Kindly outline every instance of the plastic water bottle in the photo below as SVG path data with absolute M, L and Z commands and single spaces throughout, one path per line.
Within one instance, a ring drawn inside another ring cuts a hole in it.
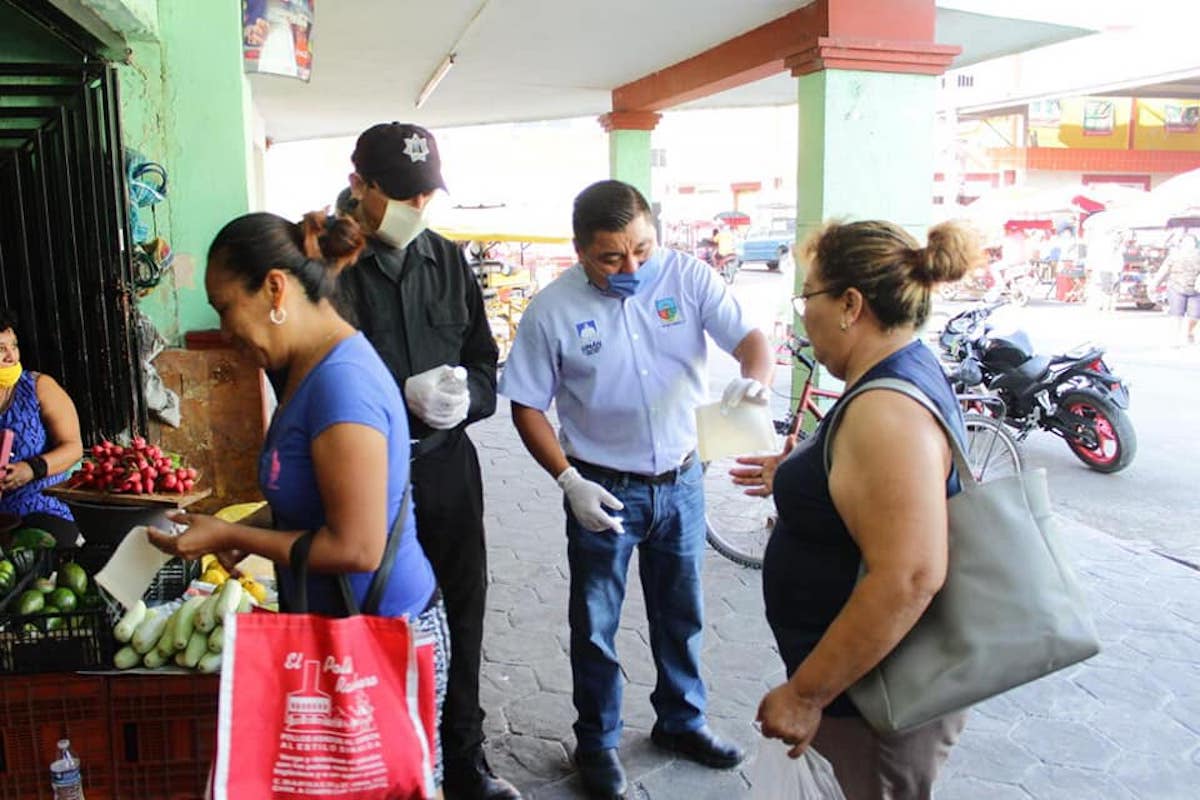
M 56 759 L 50 766 L 52 791 L 54 800 L 85 800 L 82 785 L 81 764 L 79 758 L 70 750 L 70 743 L 68 739 L 58 740 L 58 754 Z

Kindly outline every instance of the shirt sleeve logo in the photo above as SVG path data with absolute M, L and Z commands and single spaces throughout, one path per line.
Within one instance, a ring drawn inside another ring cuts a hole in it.
M 677 324 L 683 321 L 680 315 L 678 304 L 674 297 L 667 297 L 656 300 L 655 304 L 657 315 L 661 323 L 665 326 Z
M 593 320 L 576 323 L 575 326 L 580 343 L 580 347 L 583 354 L 589 356 L 594 355 L 600 351 L 602 344 L 595 321 Z

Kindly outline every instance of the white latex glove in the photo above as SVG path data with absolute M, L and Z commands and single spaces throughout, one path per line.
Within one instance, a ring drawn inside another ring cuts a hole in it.
M 420 419 L 435 429 L 452 429 L 466 418 L 471 403 L 465 368 L 443 365 L 409 377 L 405 382 L 404 393 L 407 407 Z
M 583 477 L 576 468 L 570 467 L 558 476 L 556 481 L 564 493 L 576 518 L 584 528 L 594 531 L 612 530 L 619 534 L 624 532 L 622 520 L 605 512 L 605 507 L 618 511 L 623 509 L 623 503 L 600 485 Z
M 723 391 L 721 403 L 724 411 L 746 402 L 754 403 L 760 405 L 766 405 L 768 401 L 767 388 L 756 379 L 740 377 L 734 377 Z

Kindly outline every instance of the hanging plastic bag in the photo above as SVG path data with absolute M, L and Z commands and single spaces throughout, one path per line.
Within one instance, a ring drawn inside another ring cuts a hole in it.
M 799 758 L 793 760 L 788 756 L 789 746 L 776 739 L 763 739 L 749 774 L 751 785 L 750 800 L 846 800 L 829 762 L 812 747 L 807 748 Z

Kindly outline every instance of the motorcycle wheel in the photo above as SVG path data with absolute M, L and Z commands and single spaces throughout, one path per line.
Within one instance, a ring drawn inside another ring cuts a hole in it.
M 1073 454 L 1089 467 L 1102 473 L 1114 473 L 1127 467 L 1136 455 L 1137 445 L 1136 434 L 1127 414 L 1104 396 L 1091 391 L 1076 391 L 1064 394 L 1059 401 L 1059 406 L 1072 413 L 1093 420 L 1098 440 L 1096 448 L 1089 448 L 1076 438 L 1067 435 L 1066 441 Z
M 739 265 L 737 261 L 731 258 L 722 268 L 721 272 L 724 279 L 727 284 L 732 285 L 737 273 Z

